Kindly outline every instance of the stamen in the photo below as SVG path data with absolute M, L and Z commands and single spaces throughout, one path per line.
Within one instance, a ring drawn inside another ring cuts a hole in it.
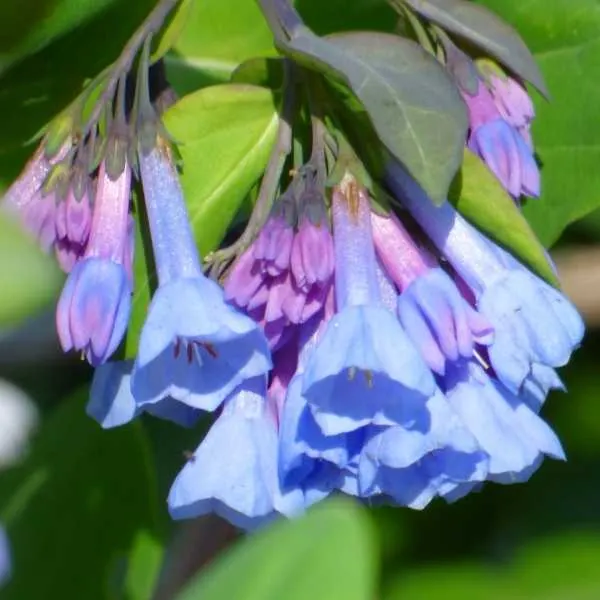
M 372 371 L 368 370 L 364 370 L 366 371 L 363 371 L 363 374 L 367 383 L 367 387 L 370 389 L 374 388 L 373 387 L 373 375 Z
M 177 338 L 175 342 L 174 349 L 174 356 L 176 360 L 179 356 L 181 349 L 181 342 L 180 338 Z
M 210 356 L 214 358 L 218 358 L 218 353 L 217 351 L 212 344 L 208 343 L 198 342 L 198 344 L 204 348 Z
M 484 358 L 479 354 L 477 350 L 473 351 L 474 356 L 476 359 L 482 366 L 485 370 L 489 370 L 490 366 Z
M 353 381 L 356 375 L 356 371 L 357 371 L 356 367 L 350 367 L 348 370 L 348 379 L 349 381 Z
M 187 360 L 189 364 L 191 364 L 193 360 L 194 354 L 194 350 L 193 343 L 188 343 L 186 350 L 187 352 Z

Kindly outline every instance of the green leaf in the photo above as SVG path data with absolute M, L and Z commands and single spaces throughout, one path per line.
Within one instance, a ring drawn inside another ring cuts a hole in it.
M 119 2 L 123 4 L 125 0 L 79 0 L 75 2 L 71 0 L 27 0 L 28 7 L 18 3 L 18 8 L 25 21 L 23 36 L 19 39 L 14 41 L 12 47 L 0 46 L 0 75 L 11 66 L 26 56 L 38 51 L 72 30 L 92 20 L 98 15 Z M 3 3 L 0 17 L 4 11 L 9 12 L 14 3 Z M 6 27 L 6 23 L 0 18 L 0 22 Z M 9 25 L 14 21 L 8 20 Z M 2 40 L 7 38 L 0 36 Z
M 169 80 L 180 95 L 190 92 L 207 85 L 226 82 L 239 64 L 251 58 L 259 56 L 276 56 L 272 36 L 255 2 L 248 0 L 198 0 L 193 2 L 184 28 L 173 47 L 172 52 L 165 57 Z
M 38 53 L 23 60 L 18 67 L 5 74 L 1 79 L 0 114 L 0 192 L 17 176 L 20 169 L 34 149 L 28 143 L 45 125 L 79 95 L 85 81 L 94 77 L 117 57 L 126 41 L 147 13 L 154 0 L 140 0 L 135 2 L 121 0 L 113 3 L 93 20 L 82 24 Z M 68 2 L 74 6 L 81 3 Z
M 275 100 L 270 90 L 248 85 L 230 84 L 203 89 L 182 99 L 164 115 L 164 123 L 169 132 L 178 143 L 183 162 L 182 183 L 190 214 L 190 219 L 196 234 L 200 250 L 203 255 L 216 248 L 249 191 L 263 173 L 274 141 L 279 121 Z
M 105 432 L 85 414 L 84 404 L 87 394 L 85 390 L 61 404 L 46 420 L 30 454 L 22 465 L 0 475 L 0 519 L 7 527 L 12 544 L 14 571 L 10 584 L 2 592 L 2 600 L 22 600 L 26 598 L 83 598 L 93 600 L 122 597 L 125 586 L 128 600 L 146 600 L 150 596 L 141 594 L 152 587 L 157 573 L 157 553 L 161 543 L 157 530 L 158 507 L 155 481 L 149 460 L 150 452 L 140 423 Z M 139 571 L 145 571 L 142 581 Z M 153 548 L 148 552 L 148 542 Z
M 0 296 L 0 326 L 14 325 L 47 305 L 58 295 L 64 278 L 52 257 L 43 254 L 38 245 L 29 235 L 24 232 L 19 224 L 7 215 L 0 213 L 0 282 L 2 282 L 2 292 Z
M 598 575 L 597 560 L 600 549 L 600 543 L 595 533 L 575 531 L 530 543 L 513 556 L 509 564 L 498 564 L 492 569 L 487 565 L 475 562 L 417 569 L 402 574 L 391 586 L 384 596 L 385 600 L 503 600 L 509 598 L 532 600 L 593 600 L 600 596 L 600 579 Z
M 283 86 L 284 77 L 283 74 L 283 58 L 254 58 L 246 61 L 239 65 L 231 75 L 231 82 L 248 84 L 266 87 L 276 90 L 280 90 Z
M 441 202 L 445 199 L 449 185 L 460 164 L 467 127 L 466 109 L 455 86 L 442 66 L 414 42 L 397 36 L 379 33 L 346 33 L 320 38 L 303 26 L 298 26 L 289 42 L 283 44 L 286 52 L 309 67 L 318 69 L 348 85 L 366 111 L 379 138 L 393 156 L 402 162 L 435 202 Z
M 552 268 L 548 262 L 544 249 L 513 200 L 483 162 L 469 150 L 465 149 L 463 165 L 459 174 L 450 189 L 449 198 L 463 216 L 480 230 L 507 250 L 541 277 L 553 285 L 558 286 L 558 282 Z
M 376 571 L 376 552 L 370 523 L 362 509 L 349 501 L 331 500 L 295 522 L 279 522 L 261 533 L 247 538 L 189 585 L 177 600 L 305 600 L 311 598 L 333 600 L 373 600 Z
M 542 74 L 530 51 L 515 29 L 492 12 L 467 0 L 402 0 L 420 14 L 451 32 L 475 44 L 503 63 L 507 67 L 538 88 L 543 94 L 548 95 Z
M 249 192 L 264 171 L 275 138 L 279 120 L 272 92 L 266 89 L 247 85 L 230 84 L 205 88 L 183 98 L 164 114 L 164 124 L 177 143 L 184 164 L 181 179 L 190 218 L 201 254 L 205 256 L 217 247 Z M 136 290 L 134 294 L 132 312 L 126 346 L 126 357 L 134 357 L 137 351 L 137 343 L 150 298 L 152 267 L 147 262 L 151 249 L 149 241 L 143 244 L 138 231 L 135 264 Z
M 533 125 L 534 143 L 542 164 L 542 198 L 538 201 L 528 201 L 524 213 L 545 246 L 554 243 L 567 225 L 600 206 L 600 128 L 597 124 L 600 101 L 600 60 L 600 2 L 596 0 L 580 0 L 576 3 L 566 0 L 531 0 L 527 2 L 507 2 L 503 0 L 479 0 L 513 24 L 522 34 L 530 47 L 546 78 L 553 100 L 550 105 L 535 98 L 537 116 Z

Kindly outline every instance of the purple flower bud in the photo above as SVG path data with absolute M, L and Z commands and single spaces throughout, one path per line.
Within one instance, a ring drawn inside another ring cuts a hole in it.
M 315 225 L 306 217 L 301 223 L 294 239 L 291 254 L 291 269 L 295 282 L 299 289 L 305 292 L 309 292 L 312 286 L 317 285 L 323 287 L 328 284 L 333 276 L 334 266 L 334 256 L 333 239 L 326 222 Z
M 469 148 L 480 156 L 508 192 L 514 197 L 518 197 L 522 194 L 532 197 L 540 196 L 540 172 L 531 150 L 517 130 L 509 125 L 504 119 L 500 118 L 486 123 L 472 132 L 469 141 Z
M 373 233 L 373 238 L 378 256 L 385 270 L 400 290 L 405 289 L 417 278 L 424 274 L 431 268 L 436 267 L 436 262 L 430 254 L 418 246 L 396 216 L 392 213 L 387 216 L 382 216 L 372 211 L 371 216 L 371 222 Z
M 68 273 L 72 270 L 73 266 L 84 254 L 90 233 L 92 217 L 92 209 L 88 190 L 81 199 L 77 200 L 71 186 L 65 199 L 59 201 L 55 214 L 56 236 L 55 251 L 57 259 L 62 269 Z
M 254 259 L 262 261 L 264 270 L 271 276 L 276 276 L 289 268 L 290 258 L 294 236 L 294 230 L 283 216 L 274 216 L 269 219 L 261 231 L 254 245 Z
M 56 154 L 50 158 L 47 157 L 45 149 L 45 143 L 42 142 L 15 182 L 9 188 L 6 192 L 0 204 L 10 210 L 14 210 L 19 211 L 32 202 L 41 198 L 38 195 L 44 184 L 53 166 L 57 164 L 65 158 L 71 147 L 71 139 L 64 143 Z
M 526 127 L 514 125 L 503 117 L 492 94 L 481 81 L 477 93 L 472 96 L 467 93 L 462 94 L 468 108 L 470 124 L 469 148 L 480 156 L 509 193 L 516 198 L 522 194 L 533 197 L 540 196 L 540 177 L 539 170 L 531 149 L 517 127 Z
M 57 306 L 57 327 L 60 341 L 64 352 L 73 349 L 84 351 L 87 359 L 94 367 L 107 360 L 117 348 L 126 330 L 129 317 L 131 291 L 125 271 L 121 265 L 108 259 L 91 257 L 77 263 L 68 277 Z
M 535 111 L 533 103 L 529 95 L 524 87 L 514 79 L 510 77 L 503 78 L 495 75 L 491 75 L 490 80 L 492 97 L 502 117 L 510 124 L 516 128 L 528 127 L 531 123 L 535 116 Z
M 97 192 L 88 244 L 83 259 L 77 263 L 71 271 L 59 300 L 56 317 L 60 342 L 65 351 L 74 349 L 83 351 L 91 364 L 95 366 L 107 360 L 119 345 L 127 328 L 131 301 L 131 284 L 123 264 L 123 260 L 127 239 L 128 215 L 131 172 L 127 166 L 116 181 L 112 181 L 106 173 L 104 161 L 100 167 Z

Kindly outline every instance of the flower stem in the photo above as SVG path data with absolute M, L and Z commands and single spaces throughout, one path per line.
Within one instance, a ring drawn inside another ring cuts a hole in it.
M 211 276 L 216 279 L 220 278 L 230 263 L 248 248 L 260 230 L 267 221 L 273 205 L 286 160 L 292 149 L 292 125 L 296 104 L 296 84 L 294 72 L 295 67 L 292 62 L 285 60 L 284 95 L 276 141 L 268 162 L 261 184 L 257 200 L 247 225 L 243 233 L 233 245 L 206 256 L 206 262 L 209 263 Z
M 110 68 L 110 75 L 104 89 L 82 129 L 80 139 L 84 139 L 96 125 L 106 105 L 112 102 L 119 81 L 123 75 L 128 73 L 140 48 L 148 36 L 157 32 L 172 9 L 177 5 L 180 0 L 160 0 L 133 35 L 123 49 L 119 57 Z

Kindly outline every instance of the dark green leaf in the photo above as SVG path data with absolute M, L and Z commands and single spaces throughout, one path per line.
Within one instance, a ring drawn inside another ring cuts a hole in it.
M 121 9 L 126 10 L 127 0 L 62 0 L 28 0 L 25 6 L 20 2 L 12 6 L 17 6 L 24 23 L 23 34 L 19 39 L 15 39 L 11 47 L 6 47 L 3 42 L 0 46 L 0 75 L 11 66 L 26 56 L 40 50 L 58 38 L 78 27 L 93 20 L 97 16 L 114 5 L 121 4 Z M 6 12 L 12 13 L 10 3 L 3 2 L 0 17 Z M 0 18 L 0 34 L 2 33 L 2 26 L 9 26 L 14 21 L 9 18 L 7 22 Z M 9 39 L 10 33 L 0 35 L 2 40 Z M 141 5 L 152 6 L 145 0 Z M 20 15 L 14 15 L 14 20 Z
M 554 285 L 558 285 L 557 279 L 546 257 L 544 249 L 533 232 L 527 221 L 503 187 L 480 159 L 469 150 L 465 150 L 464 161 L 460 172 L 450 189 L 449 198 L 463 216 L 484 233 L 502 246 L 544 279 Z
M 277 523 L 269 529 L 246 539 L 199 577 L 180 595 L 179 600 L 304 600 L 309 599 L 346 600 L 373 600 L 377 556 L 370 524 L 362 510 L 349 501 L 334 500 L 326 503 L 298 521 Z
M 371 33 L 348 33 L 319 38 L 305 27 L 298 27 L 285 47 L 286 52 L 311 67 L 323 71 L 347 84 L 368 113 L 377 135 L 393 156 L 402 162 L 435 202 L 441 202 L 445 199 L 448 187 L 460 164 L 467 126 L 466 110 L 457 90 L 444 69 L 418 45 L 409 40 L 387 34 Z
M 21 226 L 11 218 L 0 212 L 0 279 L 2 291 L 0 295 L 0 326 L 14 325 L 50 303 L 57 295 L 64 279 L 53 258 L 43 254 L 34 240 L 22 230 Z
M 14 573 L 10 585 L 1 591 L 3 600 L 19 600 L 39 598 L 84 598 L 88 600 L 102 600 L 123 596 L 122 588 L 126 587 L 128 600 L 146 600 L 149 596 L 141 594 L 152 588 L 157 572 L 157 553 L 161 545 L 156 531 L 157 505 L 156 484 L 149 463 L 149 449 L 142 429 L 139 423 L 112 431 L 104 431 L 84 413 L 87 390 L 65 402 L 50 415 L 25 462 L 19 467 L 0 475 L 0 519 L 7 526 L 13 548 Z M 154 548 L 148 552 L 148 542 Z
M 147 13 L 154 0 L 141 0 L 134 2 L 119 0 L 101 13 L 92 21 L 82 24 L 38 53 L 25 59 L 2 78 L 0 85 L 0 191 L 11 182 L 34 149 L 26 145 L 39 130 L 79 95 L 85 81 L 94 77 L 119 55 L 126 41 Z M 69 2 L 75 6 L 80 3 Z
M 542 74 L 527 46 L 516 31 L 509 25 L 495 14 L 467 0 L 402 0 L 422 15 L 451 32 L 475 44 L 503 63 L 507 67 L 538 88 L 543 94 L 548 95 Z
M 525 208 L 525 215 L 544 244 L 549 245 L 556 241 L 565 227 L 598 207 L 600 202 L 600 128 L 597 124 L 600 101 L 600 59 L 600 2 L 596 0 L 580 0 L 575 4 L 569 0 L 533 0 L 526 2 L 507 2 L 503 0 L 479 0 L 520 29 L 547 79 L 553 100 L 550 104 L 536 101 L 537 116 L 533 125 L 534 142 L 542 164 L 542 198 L 538 201 L 529 201 Z

